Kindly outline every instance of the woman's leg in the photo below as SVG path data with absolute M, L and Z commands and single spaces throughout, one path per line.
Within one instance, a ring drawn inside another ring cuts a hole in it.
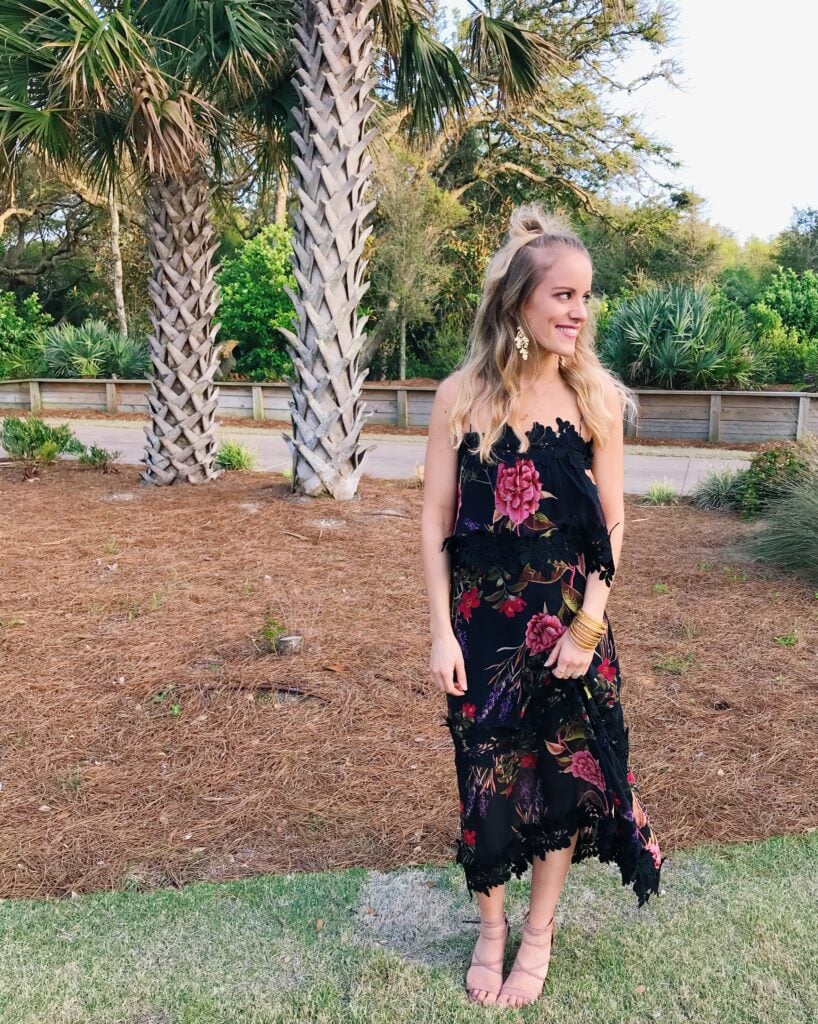
M 535 930 L 544 929 L 552 922 L 559 897 L 570 868 L 571 861 L 578 837 L 578 830 L 572 837 L 570 846 L 564 849 L 549 851 L 544 858 L 534 857 L 532 864 L 532 876 L 528 918 L 529 925 Z M 551 948 L 546 944 L 527 943 L 525 931 L 514 963 L 535 974 L 517 972 L 513 977 L 513 968 L 507 980 L 514 989 L 527 992 L 527 997 L 501 991 L 496 1000 L 499 1005 L 521 1006 L 537 998 L 542 988 L 542 982 L 537 983 L 537 978 L 546 978 Z
M 479 962 L 488 963 L 500 962 L 503 956 L 507 937 L 500 928 L 488 928 L 489 935 L 482 934 L 478 936 L 473 955 Z M 505 885 L 491 887 L 489 894 L 477 893 L 477 897 L 481 922 L 490 926 L 504 922 L 504 907 Z M 487 991 L 476 986 L 467 986 L 470 995 L 475 1001 L 485 1004 L 496 1003 L 497 991 Z M 498 989 L 500 979 L 498 975 Z

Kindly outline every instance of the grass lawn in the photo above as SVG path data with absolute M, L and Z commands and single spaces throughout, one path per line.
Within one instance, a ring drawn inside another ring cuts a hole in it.
M 640 910 L 631 891 L 621 886 L 616 866 L 592 859 L 572 867 L 558 910 L 559 933 L 543 1000 L 523 1010 L 471 1007 L 461 985 L 476 931 L 476 902 L 469 905 L 459 867 L 415 867 L 388 873 L 360 869 L 312 874 L 270 875 L 226 883 L 195 883 L 178 890 L 105 892 L 64 899 L 2 901 L 0 905 L 0 1021 L 4 1024 L 239 1024 L 260 1022 L 375 1022 L 385 1024 L 511 1019 L 596 1024 L 693 1021 L 697 1024 L 805 1024 L 818 1018 L 818 936 L 814 925 L 818 889 L 818 832 L 745 844 L 697 846 L 670 856 L 663 867 L 663 893 Z M 528 876 L 508 886 L 513 935 L 507 950 L 507 968 L 514 956 L 528 885 Z

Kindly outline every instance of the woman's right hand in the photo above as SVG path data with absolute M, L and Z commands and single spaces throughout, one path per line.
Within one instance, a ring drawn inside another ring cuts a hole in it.
M 433 639 L 429 667 L 433 682 L 440 691 L 453 696 L 463 696 L 467 689 L 465 667 L 462 650 L 453 632 L 452 632 L 434 640 Z

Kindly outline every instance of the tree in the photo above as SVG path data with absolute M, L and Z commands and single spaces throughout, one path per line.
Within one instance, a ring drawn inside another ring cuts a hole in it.
M 148 483 L 201 482 L 217 478 L 215 416 L 218 392 L 212 380 L 220 362 L 214 320 L 218 299 L 214 278 L 216 245 L 210 213 L 211 175 L 218 180 L 229 163 L 232 144 L 253 138 L 261 177 L 283 158 L 282 128 L 286 123 L 288 90 L 282 86 L 291 30 L 288 5 L 272 0 L 151 0 L 112 0 L 101 8 L 91 0 L 0 0 L 0 176 L 13 181 L 20 158 L 30 153 L 61 168 L 77 171 L 105 196 L 128 168 L 138 177 L 145 204 L 151 271 L 149 286 L 152 309 L 150 410 L 143 478 Z
M 354 497 L 369 448 L 357 444 L 366 417 L 358 402 L 366 371 L 359 372 L 358 359 L 366 340 L 358 308 L 370 282 L 363 281 L 365 242 L 372 229 L 363 223 L 375 203 L 365 201 L 373 166 L 367 148 L 377 129 L 366 130 L 366 121 L 379 105 L 369 96 L 377 82 L 372 73 L 373 37 L 383 69 L 384 102 L 393 112 L 410 112 L 405 124 L 408 140 L 426 142 L 463 117 L 481 89 L 495 84 L 500 108 L 536 94 L 542 80 L 560 63 L 560 53 L 537 33 L 503 17 L 491 17 L 475 6 L 468 26 L 469 56 L 465 64 L 423 24 L 428 12 L 421 0 L 304 0 L 293 43 L 300 59 L 295 82 L 300 102 L 295 114 L 293 187 L 299 202 L 294 209 L 294 271 L 299 291 L 288 291 L 297 312 L 298 332 L 282 330 L 290 345 L 295 374 L 290 405 L 294 437 L 284 436 L 293 457 L 293 490 L 312 495 L 328 492 L 339 500 Z M 594 6 L 601 18 L 625 18 L 624 3 L 600 0 Z
M 446 233 L 466 216 L 467 211 L 437 186 L 432 178 L 424 173 L 423 161 L 395 142 L 382 149 L 378 159 L 374 193 L 379 210 L 378 235 L 371 280 L 376 291 L 389 299 L 387 323 L 398 326 L 398 377 L 403 380 L 406 375 L 406 325 L 431 320 L 435 301 L 441 286 L 451 278 L 452 268 L 441 259 L 440 244 Z

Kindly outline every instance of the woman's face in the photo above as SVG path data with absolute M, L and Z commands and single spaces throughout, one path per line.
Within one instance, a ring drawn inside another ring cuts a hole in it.
M 582 253 L 572 249 L 560 248 L 553 264 L 529 297 L 522 310 L 525 321 L 534 335 L 533 339 L 548 351 L 569 357 L 573 354 L 577 335 L 588 316 L 587 304 L 590 298 L 593 272 L 589 259 Z

